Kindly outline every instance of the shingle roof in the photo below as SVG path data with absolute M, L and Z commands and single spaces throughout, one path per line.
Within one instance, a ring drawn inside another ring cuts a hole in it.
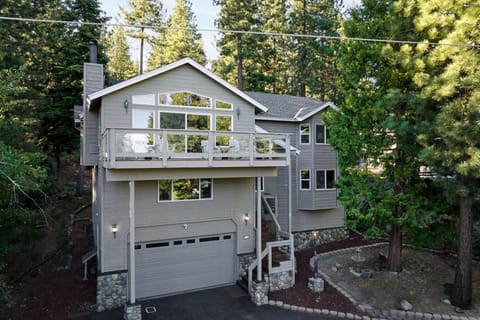
M 305 119 L 329 106 L 333 106 L 333 104 L 329 102 L 324 102 L 320 100 L 312 98 L 264 93 L 256 92 L 244 92 L 248 95 L 260 103 L 268 108 L 268 112 L 259 114 L 258 116 L 263 118 L 282 119 L 288 119 L 294 121 L 302 121 Z

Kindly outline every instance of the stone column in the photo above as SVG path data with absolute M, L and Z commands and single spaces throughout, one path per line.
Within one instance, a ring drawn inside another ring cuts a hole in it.
M 142 319 L 141 306 L 140 304 L 126 304 L 124 307 L 124 320 L 140 320 Z
M 252 302 L 259 306 L 263 305 L 268 304 L 268 295 L 269 287 L 268 283 L 263 281 L 259 282 L 253 281 L 252 286 L 251 292 L 250 294 Z

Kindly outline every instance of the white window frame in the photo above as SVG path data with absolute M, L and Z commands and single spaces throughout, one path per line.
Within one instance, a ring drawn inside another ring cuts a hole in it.
M 224 110 L 233 111 L 234 110 L 234 106 L 233 103 L 218 99 L 215 99 L 214 104 L 215 109 L 218 110 Z M 225 108 L 217 108 L 217 101 L 223 103 L 232 105 L 230 106 L 232 107 L 227 109 Z
M 316 123 L 315 126 L 315 144 L 322 145 L 328 144 L 327 137 L 327 129 L 325 125 L 320 123 Z M 323 126 L 324 142 L 318 142 L 317 139 L 317 132 L 318 126 Z
M 299 190 L 304 191 L 305 191 L 311 190 L 312 184 L 311 186 L 312 179 L 311 174 L 311 170 L 309 169 L 300 169 L 299 172 Z M 307 171 L 308 173 L 308 179 L 303 179 L 302 176 L 302 171 Z M 304 181 L 308 181 L 309 184 L 309 188 L 303 188 L 302 183 Z
M 299 144 L 304 145 L 309 145 L 311 142 L 311 127 L 309 123 L 304 123 L 306 124 L 300 124 L 299 127 Z M 302 133 L 302 127 L 308 127 L 308 142 L 302 142 L 302 137 L 307 135 Z
M 329 171 L 333 171 L 334 177 L 334 184 L 336 183 L 337 179 L 336 170 L 334 169 L 317 169 L 319 170 L 315 170 L 315 190 L 319 191 L 324 190 L 333 190 L 337 189 L 335 187 L 331 188 L 328 188 L 327 173 Z M 318 176 L 318 172 L 323 172 L 325 184 L 325 187 L 323 188 L 318 188 L 318 182 L 317 180 Z
M 233 132 L 234 130 L 234 119 L 232 115 L 228 115 L 216 114 L 214 116 L 214 123 L 212 125 L 212 131 L 217 131 L 217 126 L 216 128 L 217 122 L 217 117 L 230 117 L 231 121 L 231 130 L 229 131 Z
M 214 191 L 214 179 L 212 178 L 192 178 L 188 179 L 161 179 L 157 180 L 157 203 L 178 202 L 200 201 L 213 200 L 214 196 L 213 197 Z M 193 179 L 198 180 L 198 184 L 200 189 L 199 192 L 199 198 L 197 199 L 183 199 L 177 200 L 173 199 L 173 193 L 174 181 L 177 180 L 195 180 Z M 171 180 L 170 185 L 170 189 L 171 199 L 167 200 L 160 200 L 160 190 L 159 186 L 161 180 Z M 208 198 L 202 198 L 201 195 L 201 185 L 202 179 L 205 180 L 211 180 L 210 187 L 210 192 L 211 196 Z

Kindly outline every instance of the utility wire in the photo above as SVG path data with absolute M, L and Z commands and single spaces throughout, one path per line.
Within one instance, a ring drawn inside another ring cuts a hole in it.
M 64 24 L 73 27 L 84 25 L 112 27 L 141 28 L 150 29 L 173 30 L 192 31 L 209 32 L 222 33 L 245 34 L 255 35 L 278 36 L 294 38 L 306 38 L 321 39 L 345 41 L 373 42 L 376 43 L 387 43 L 434 46 L 450 46 L 461 47 L 480 48 L 480 44 L 451 43 L 439 42 L 417 41 L 383 39 L 351 37 L 337 36 L 318 35 L 290 33 L 270 32 L 235 30 L 226 29 L 192 28 L 187 28 L 147 25 L 133 25 L 121 23 L 101 23 L 76 21 L 54 20 L 44 19 L 24 18 L 0 16 L 0 20 L 41 23 Z

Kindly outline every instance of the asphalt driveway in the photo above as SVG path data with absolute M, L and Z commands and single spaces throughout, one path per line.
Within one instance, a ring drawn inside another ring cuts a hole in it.
M 335 318 L 290 311 L 285 310 L 281 308 L 269 306 L 264 306 L 258 307 L 250 302 L 250 298 L 243 290 L 236 286 L 227 286 L 208 290 L 150 300 L 141 302 L 142 308 L 142 320 L 149 320 L 228 320 L 236 319 L 255 320 L 267 320 L 271 319 L 280 320 L 286 320 L 335 319 Z M 107 312 L 97 313 L 87 317 L 78 318 L 78 320 L 98 320 L 123 319 L 123 308 Z M 146 313 L 146 310 L 153 311 L 155 308 L 156 312 Z

